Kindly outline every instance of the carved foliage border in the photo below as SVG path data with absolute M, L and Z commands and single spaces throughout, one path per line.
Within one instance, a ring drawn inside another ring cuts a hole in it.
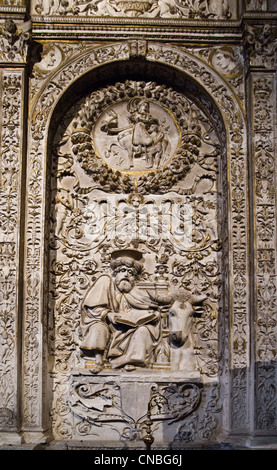
M 22 143 L 21 139 L 22 133 L 22 99 L 23 79 L 22 70 L 15 71 L 7 70 L 0 72 L 1 98 L 2 115 L 1 120 L 2 126 L 0 138 L 1 153 L 0 158 L 0 262 L 1 266 L 0 281 L 0 334 L 1 338 L 0 351 L 0 429 L 11 430 L 12 425 L 16 425 L 17 395 L 17 376 L 15 372 L 17 367 L 18 287 L 19 226 L 20 214 L 20 166 Z
M 276 313 L 277 301 L 276 243 L 276 206 L 275 181 L 274 136 L 274 116 L 276 112 L 276 95 L 275 91 L 276 81 L 275 74 L 252 73 L 251 82 L 251 92 L 253 103 L 253 120 L 252 125 L 253 139 L 252 143 L 253 159 L 255 230 L 256 237 L 255 242 L 256 258 L 255 275 L 256 310 L 255 349 L 256 379 L 255 383 L 256 409 L 255 425 L 258 430 L 262 431 L 277 430 L 277 406 L 276 365 L 277 351 L 276 347 L 277 339 L 277 317 Z
M 26 302 L 26 313 L 24 337 L 26 342 L 28 337 L 32 338 L 36 347 L 29 348 L 25 346 L 24 364 L 25 368 L 23 388 L 25 398 L 24 423 L 40 426 L 40 412 L 34 413 L 36 407 L 39 412 L 41 392 L 40 378 L 43 373 L 39 355 L 42 350 L 43 339 L 40 335 L 40 320 L 42 313 L 43 284 L 41 278 L 44 262 L 44 206 L 46 191 L 44 176 L 45 172 L 48 129 L 53 111 L 60 97 L 79 77 L 100 65 L 120 60 L 128 60 L 131 56 L 131 48 L 127 42 L 99 47 L 74 58 L 59 69 L 45 84 L 36 96 L 30 118 L 30 143 L 27 182 L 27 223 L 25 269 L 27 282 L 28 302 Z M 233 237 L 230 241 L 229 269 L 230 281 L 233 286 L 235 294 L 230 307 L 231 323 L 231 341 L 233 345 L 230 364 L 226 364 L 226 370 L 230 367 L 241 372 L 233 384 L 234 401 L 230 412 L 233 416 L 233 424 L 237 427 L 243 427 L 248 415 L 245 389 L 247 385 L 246 368 L 248 364 L 248 333 L 247 314 L 248 306 L 247 263 L 247 228 L 245 224 L 247 217 L 246 159 L 244 151 L 246 134 L 243 114 L 232 92 L 226 83 L 217 76 L 203 63 L 184 50 L 154 43 L 149 43 L 145 58 L 150 61 L 169 65 L 179 69 L 202 85 L 214 99 L 224 118 L 229 140 L 229 167 L 223 169 L 229 172 L 230 189 L 229 187 L 231 213 L 229 221 Z M 203 108 L 207 105 L 203 96 Z

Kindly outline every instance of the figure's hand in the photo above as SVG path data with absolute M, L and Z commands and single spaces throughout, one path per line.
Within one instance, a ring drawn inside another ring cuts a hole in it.
M 108 320 L 112 323 L 116 323 L 116 313 L 113 311 L 109 311 L 107 315 Z

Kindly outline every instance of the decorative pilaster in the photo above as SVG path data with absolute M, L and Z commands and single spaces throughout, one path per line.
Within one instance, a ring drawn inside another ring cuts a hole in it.
M 253 360 L 253 415 L 252 428 L 253 436 L 264 436 L 277 434 L 277 367 L 276 363 L 277 321 L 276 222 L 276 139 L 275 132 L 277 111 L 276 106 L 276 49 L 277 45 L 276 24 L 246 25 L 246 49 L 249 66 L 247 83 L 248 87 L 249 153 L 252 184 L 253 212 L 252 232 L 253 248 L 252 256 L 253 262 L 253 315 L 252 320 Z
M 21 342 L 20 335 L 22 311 L 21 307 L 22 285 L 21 260 L 22 196 L 24 176 L 24 166 L 25 126 L 24 119 L 26 72 L 26 60 L 30 33 L 26 24 L 18 25 L 12 20 L 1 17 L 0 22 L 0 164 L 0 307 L 0 334 L 1 338 L 0 351 L 0 442 L 15 443 L 21 440 L 19 435 L 20 419 Z

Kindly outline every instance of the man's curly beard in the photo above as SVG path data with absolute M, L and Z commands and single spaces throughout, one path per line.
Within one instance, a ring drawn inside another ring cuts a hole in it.
M 117 286 L 120 291 L 121 292 L 126 293 L 130 292 L 133 288 L 135 283 L 127 279 L 121 279 L 117 284 Z

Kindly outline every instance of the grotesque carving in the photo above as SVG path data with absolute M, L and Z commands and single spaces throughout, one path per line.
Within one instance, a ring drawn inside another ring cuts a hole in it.
M 13 61 L 26 61 L 28 50 L 28 44 L 30 41 L 30 30 L 31 24 L 28 22 L 21 24 L 19 29 L 16 23 L 11 19 L 6 19 L 4 26 L 0 26 L 0 57 L 2 60 Z

